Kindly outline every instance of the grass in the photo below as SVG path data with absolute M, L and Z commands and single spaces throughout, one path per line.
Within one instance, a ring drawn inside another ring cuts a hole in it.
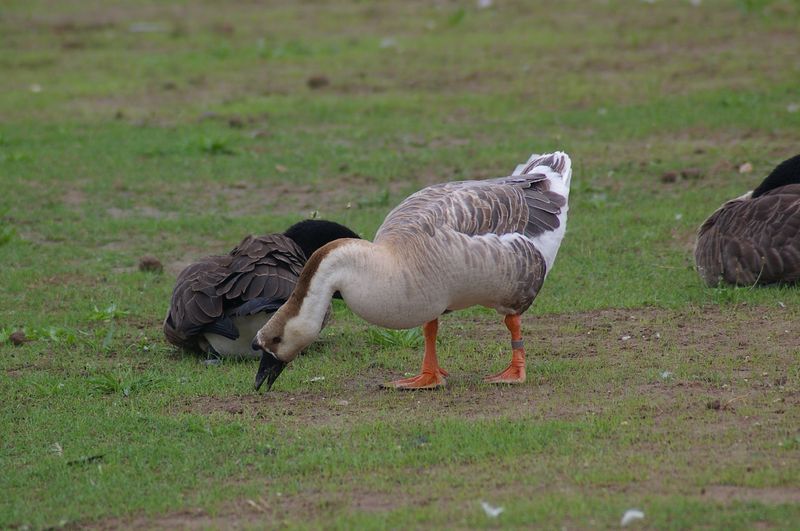
M 616 527 L 626 508 L 645 510 L 644 528 L 791 528 L 800 516 L 798 441 L 800 358 L 795 335 L 800 303 L 797 287 L 706 289 L 691 266 L 694 230 L 718 204 L 753 187 L 775 164 L 796 152 L 799 5 L 792 1 L 609 3 L 498 1 L 486 10 L 471 2 L 232 3 L 222 13 L 214 3 L 39 1 L 7 1 L 0 12 L 0 402 L 1 527 L 287 527 L 291 528 Z M 479 381 L 508 363 L 508 334 L 494 313 L 475 308 L 443 317 L 439 338 L 440 360 L 451 375 L 446 390 L 432 393 L 379 392 L 377 385 L 419 368 L 422 340 L 419 331 L 385 332 L 356 319 L 339 301 L 319 343 L 292 364 L 267 396 L 252 393 L 252 363 L 207 364 L 166 344 L 160 330 L 176 273 L 193 258 L 230 249 L 246 234 L 278 231 L 311 214 L 342 222 L 369 239 L 392 206 L 417 188 L 433 182 L 504 175 L 532 151 L 569 151 L 575 165 L 568 232 L 554 269 L 524 322 L 529 352 L 529 383 L 517 388 L 493 388 Z M 142 255 L 156 255 L 166 267 L 163 274 L 136 269 Z M 480 501 L 506 507 L 496 521 L 485 516 Z M 18 328 L 29 340 L 16 347 L 8 341 Z M 312 76 L 329 80 L 316 90 L 306 84 Z

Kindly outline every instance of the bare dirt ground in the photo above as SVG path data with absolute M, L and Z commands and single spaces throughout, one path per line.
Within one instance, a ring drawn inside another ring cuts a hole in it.
M 685 420 L 684 432 L 699 440 L 728 440 L 737 432 L 742 434 L 726 448 L 729 458 L 747 455 L 747 437 L 779 437 L 782 417 L 799 409 L 800 396 L 794 374 L 786 374 L 797 354 L 797 318 L 789 309 L 740 306 L 712 307 L 673 311 L 656 309 L 612 310 L 528 318 L 529 383 L 518 387 L 498 387 L 481 384 L 477 374 L 451 375 L 449 387 L 438 391 L 406 393 L 379 389 L 378 384 L 396 375 L 375 366 L 334 390 L 314 390 L 312 382 L 304 392 L 273 392 L 224 398 L 204 396 L 174 405 L 171 412 L 234 416 L 250 422 L 266 422 L 285 427 L 304 425 L 343 427 L 380 418 L 387 419 L 436 411 L 440 416 L 479 419 L 529 417 L 532 422 L 554 419 L 572 420 L 592 415 L 607 415 L 635 395 L 647 398 L 636 414 L 652 420 L 651 434 L 669 436 Z M 340 491 L 345 494 L 310 492 L 278 499 L 241 499 L 212 515 L 201 509 L 183 511 L 156 518 L 113 519 L 89 524 L 99 529 L 238 528 L 280 521 L 280 516 L 295 511 L 324 516 L 334 507 L 373 512 L 391 511 L 410 504 L 424 503 L 411 492 L 377 492 L 356 485 Z M 687 495 L 718 505 L 751 500 L 766 504 L 800 503 L 800 489 L 793 487 L 752 488 L 734 485 L 681 486 L 677 477 L 648 478 L 631 487 Z M 540 358 L 584 362 L 600 369 L 620 372 L 620 384 L 581 390 L 579 401 L 575 399 L 568 370 L 563 374 L 548 372 L 546 362 L 538 372 Z M 505 342 L 505 329 L 492 316 L 470 316 L 471 325 L 454 331 L 458 318 L 449 317 L 442 328 L 443 336 L 458 334 L 459 341 Z M 696 466 L 706 466 L 720 456 L 709 456 L 705 445 L 678 449 L 684 459 Z M 480 465 L 463 464 L 463 477 L 480 476 Z M 625 363 L 638 358 L 643 368 L 626 376 Z M 529 491 L 532 485 L 503 484 L 496 488 Z M 703 366 L 725 375 L 720 379 L 705 379 Z M 651 442 L 643 441 L 636 448 L 643 451 Z M 563 489 L 576 489 L 564 479 Z M 712 420 L 699 420 L 710 413 Z

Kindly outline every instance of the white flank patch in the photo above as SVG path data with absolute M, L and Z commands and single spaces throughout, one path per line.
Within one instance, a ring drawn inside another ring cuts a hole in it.
M 232 340 L 220 335 L 209 333 L 204 334 L 205 339 L 210 343 L 218 355 L 227 358 L 235 358 L 260 359 L 261 355 L 260 351 L 253 350 L 251 344 L 253 339 L 257 333 L 266 323 L 273 313 L 260 312 L 254 315 L 237 317 L 233 318 L 233 322 L 240 334 L 238 339 Z

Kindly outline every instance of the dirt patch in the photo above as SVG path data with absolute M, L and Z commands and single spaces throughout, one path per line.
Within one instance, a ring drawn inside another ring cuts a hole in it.
M 218 512 L 212 514 L 201 508 L 185 510 L 158 517 L 138 517 L 134 519 L 115 518 L 92 524 L 83 523 L 80 528 L 105 529 L 234 529 L 273 527 L 279 527 L 283 519 L 289 519 L 298 514 L 323 514 L 336 510 L 348 509 L 352 511 L 377 512 L 386 512 L 413 504 L 423 505 L 432 501 L 423 497 L 395 491 L 391 492 L 368 490 L 362 487 L 351 485 L 338 492 L 324 492 L 317 488 L 311 487 L 304 489 L 301 495 L 284 495 L 279 492 L 248 498 L 243 498 L 227 504 Z
M 107 210 L 108 215 L 113 219 L 145 218 L 158 219 L 177 219 L 177 214 L 173 212 L 166 212 L 150 206 L 138 206 L 132 209 L 123 209 L 115 207 L 112 207 Z
M 502 417 L 518 417 L 535 413 L 534 404 L 546 400 L 547 388 L 522 388 L 515 390 L 487 386 L 481 389 L 454 387 L 422 393 L 411 393 L 379 389 L 377 383 L 370 382 L 369 386 L 361 385 L 361 390 L 347 389 L 332 391 L 309 391 L 288 393 L 274 390 L 260 395 L 245 395 L 225 398 L 201 397 L 182 403 L 174 409 L 174 413 L 197 413 L 207 415 L 217 414 L 242 416 L 255 421 L 287 426 L 304 425 L 343 427 L 376 420 L 409 415 L 421 415 L 434 409 L 446 414 L 456 414 L 460 417 L 478 420 Z M 383 382 L 397 376 L 387 374 L 379 380 Z M 543 411 L 542 415 L 551 416 L 551 412 Z
M 229 217 L 245 217 L 261 215 L 266 211 L 274 214 L 311 216 L 314 211 L 323 213 L 339 212 L 352 208 L 393 205 L 410 192 L 408 180 L 399 180 L 383 183 L 367 177 L 351 173 L 347 170 L 334 176 L 336 180 L 335 187 L 325 181 L 298 183 L 291 178 L 284 178 L 279 182 L 266 182 L 262 179 L 232 183 L 210 183 L 202 189 L 204 195 L 198 196 L 197 186 L 187 187 L 182 193 L 182 197 L 201 204 L 210 196 L 217 198 L 220 204 L 219 208 Z M 283 173 L 290 176 L 293 170 L 281 166 L 276 175 Z
M 726 485 L 714 485 L 703 488 L 703 496 L 716 502 L 724 503 L 739 502 L 757 502 L 769 505 L 784 504 L 795 504 L 800 503 L 800 488 L 794 487 L 785 487 L 755 488 Z
M 66 191 L 62 198 L 63 202 L 68 206 L 73 207 L 78 207 L 84 204 L 86 200 L 86 195 L 83 191 L 76 189 L 71 189 Z
M 708 413 L 710 403 L 719 402 L 717 421 L 705 426 L 698 435 L 708 435 L 715 430 L 727 431 L 739 425 L 748 426 L 757 421 L 769 425 L 769 418 L 751 419 L 741 412 L 756 405 L 765 412 L 785 411 L 800 404 L 800 399 L 792 393 L 786 375 L 796 343 L 795 315 L 786 309 L 740 308 L 733 310 L 712 307 L 675 311 L 653 309 L 613 310 L 537 317 L 528 321 L 528 384 L 516 387 L 491 386 L 481 383 L 482 374 L 453 370 L 447 358 L 453 342 L 473 341 L 491 346 L 499 361 L 508 340 L 507 332 L 495 316 L 445 317 L 441 327 L 441 363 L 452 372 L 446 388 L 427 392 L 402 392 L 379 389 L 380 384 L 403 375 L 379 366 L 371 366 L 335 389 L 315 390 L 315 382 L 307 382 L 305 390 L 287 392 L 275 389 L 268 393 L 221 397 L 196 397 L 174 406 L 173 413 L 240 415 L 253 420 L 287 426 L 306 425 L 344 426 L 386 418 L 420 414 L 432 410 L 474 420 L 503 418 L 572 419 L 611 412 L 616 404 L 634 395 L 647 396 L 649 404 L 643 414 L 653 417 L 655 423 L 691 411 L 694 416 Z M 583 370 L 589 379 L 592 371 L 581 367 L 584 360 L 587 367 L 626 372 L 626 381 L 581 390 L 580 401 L 570 391 L 575 371 Z M 758 361 L 769 359 L 768 368 Z
M 112 519 L 92 524 L 82 523 L 74 528 L 87 528 L 108 530 L 119 529 L 179 529 L 188 530 L 211 529 L 240 529 L 256 525 L 263 518 L 251 509 L 229 514 L 212 516 L 202 509 L 197 508 L 178 512 L 156 517 L 148 517 L 144 516 L 133 519 Z
M 480 383 L 482 375 L 455 370 L 459 359 L 446 356 L 454 344 L 489 343 L 507 348 L 508 334 L 496 314 L 447 315 L 442 320 L 442 364 L 452 371 L 446 389 L 424 392 L 403 392 L 379 389 L 378 384 L 403 375 L 380 365 L 370 365 L 332 389 L 308 381 L 301 390 L 187 399 L 171 407 L 171 413 L 235 417 L 246 423 L 269 423 L 281 431 L 315 426 L 342 430 L 376 421 L 389 422 L 429 417 L 434 411 L 439 417 L 482 420 L 513 419 L 584 421 L 599 415 L 613 422 L 621 440 L 632 438 L 609 463 L 622 466 L 635 456 L 662 451 L 665 439 L 671 450 L 662 458 L 712 471 L 723 465 L 761 468 L 786 458 L 764 453 L 755 441 L 778 441 L 786 437 L 786 415 L 794 415 L 800 405 L 797 383 L 786 373 L 796 353 L 795 329 L 796 309 L 742 306 L 677 309 L 605 310 L 563 315 L 529 316 L 526 323 L 530 367 L 528 384 L 503 388 Z M 265 484 L 262 497 L 238 498 L 211 512 L 196 508 L 158 517 L 106 520 L 93 525 L 101 529 L 234 528 L 278 526 L 302 513 L 310 519 L 356 511 L 384 513 L 438 501 L 402 485 L 392 492 L 344 482 L 339 489 L 323 489 L 307 482 L 297 494 L 281 493 Z M 687 495 L 723 504 L 749 500 L 771 505 L 800 502 L 800 489 L 793 487 L 754 488 L 712 484 L 699 493 L 696 486 L 687 487 L 685 478 L 668 474 L 644 475 L 636 481 L 602 486 L 609 492 L 649 492 Z M 397 470 L 398 476 L 422 473 L 427 480 L 455 465 L 466 480 L 460 492 L 484 490 L 485 477 L 508 477 L 494 469 L 495 463 L 466 463 L 429 468 Z M 581 488 L 562 471 L 555 484 L 508 478 L 491 487 L 496 496 L 537 495 L 544 490 Z M 525 477 L 535 477 L 551 465 L 534 460 L 526 461 Z M 593 371 L 612 370 L 597 380 L 591 378 Z M 724 447 L 724 458 L 708 449 Z M 457 493 L 448 503 L 465 503 Z M 590 467 L 582 461 L 564 467 Z M 580 373 L 583 361 L 592 369 Z M 716 400 L 720 408 L 707 407 Z M 705 376 L 706 369 L 718 379 Z M 575 393 L 576 381 L 583 387 Z

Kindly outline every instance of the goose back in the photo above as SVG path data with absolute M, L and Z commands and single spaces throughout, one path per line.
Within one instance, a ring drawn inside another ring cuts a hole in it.
M 209 256 L 189 266 L 179 274 L 164 325 L 165 336 L 174 345 L 193 350 L 200 350 L 198 339 L 201 334 L 209 331 L 235 340 L 238 336 L 229 322 L 230 318 L 249 315 L 262 311 L 273 311 L 286 301 L 293 290 L 306 259 L 302 250 L 293 240 L 281 234 L 271 234 L 257 237 L 248 236 L 227 255 Z
M 757 197 L 747 196 L 729 201 L 708 218 L 700 227 L 695 252 L 695 260 L 699 274 L 707 285 L 716 286 L 721 281 L 731 284 L 748 285 L 782 282 L 797 282 L 800 278 L 800 184 L 793 184 L 767 190 Z

